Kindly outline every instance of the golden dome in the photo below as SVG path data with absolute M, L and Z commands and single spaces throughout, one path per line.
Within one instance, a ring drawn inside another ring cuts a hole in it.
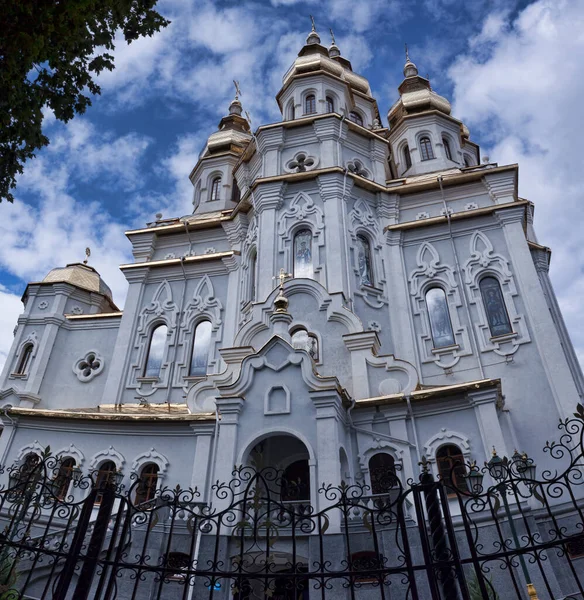
M 112 298 L 112 293 L 110 289 L 101 278 L 98 272 L 91 266 L 81 263 L 71 263 L 65 267 L 55 268 L 50 271 L 41 282 L 46 283 L 67 283 L 91 292 L 95 292 L 105 296 L 110 299 Z

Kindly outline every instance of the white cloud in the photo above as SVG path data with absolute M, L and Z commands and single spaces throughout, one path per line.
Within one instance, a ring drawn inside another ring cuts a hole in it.
M 505 26 L 496 14 L 486 20 L 482 32 L 471 41 L 469 53 L 459 59 L 449 71 L 454 84 L 454 114 L 472 127 L 479 128 L 489 139 L 489 148 L 483 148 L 483 153 L 501 164 L 519 162 L 520 194 L 534 202 L 536 207 L 535 225 L 540 243 L 551 246 L 554 252 L 550 271 L 568 327 L 580 356 L 584 356 L 584 313 L 580 307 L 584 291 L 584 277 L 581 266 L 584 262 L 584 249 L 580 228 L 584 215 L 582 197 L 581 141 L 584 137 L 584 121 L 579 118 L 584 92 L 584 3 L 566 0 L 539 0 L 522 11 L 512 26 Z

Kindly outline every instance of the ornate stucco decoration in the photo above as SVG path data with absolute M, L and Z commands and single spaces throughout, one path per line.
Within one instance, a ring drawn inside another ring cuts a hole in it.
M 292 273 L 293 259 L 293 244 L 295 234 L 302 229 L 307 228 L 313 233 L 312 249 L 314 276 L 316 280 L 324 280 L 324 262 L 321 262 L 321 253 L 320 248 L 325 246 L 325 228 L 323 211 L 308 194 L 300 191 L 289 204 L 289 208 L 280 211 L 278 232 L 279 238 L 279 252 L 284 255 L 284 263 L 287 269 Z
M 443 263 L 435 246 L 428 242 L 424 242 L 419 247 L 416 258 L 417 265 L 408 276 L 410 296 L 412 300 L 416 331 L 422 355 L 422 362 L 426 363 L 433 362 L 438 366 L 444 369 L 450 369 L 459 362 L 460 357 L 471 354 L 471 350 L 467 327 L 462 324 L 459 317 L 459 312 L 463 307 L 459 286 L 455 276 L 453 266 Z M 439 348 L 434 346 L 428 309 L 426 301 L 426 293 L 433 287 L 439 287 L 445 292 L 451 326 L 456 345 Z
M 297 152 L 292 160 L 288 161 L 285 166 L 285 171 L 289 173 L 295 173 L 311 171 L 315 169 L 318 165 L 319 161 L 318 157 L 312 156 L 305 151 Z
M 358 176 L 363 178 L 370 179 L 371 175 L 370 171 L 366 169 L 361 160 L 357 158 L 353 158 L 353 159 L 347 162 L 346 164 L 348 171 Z
M 102 372 L 105 366 L 104 358 L 96 350 L 90 350 L 81 358 L 74 363 L 72 368 L 73 372 L 82 383 L 87 383 Z
M 352 243 L 350 250 L 352 270 L 355 280 L 355 295 L 360 296 L 371 308 L 381 308 L 388 303 L 386 292 L 386 281 L 382 258 L 383 244 L 383 237 L 374 211 L 368 202 L 363 199 L 357 199 L 348 216 L 348 229 Z M 357 239 L 359 235 L 363 236 L 369 244 L 371 252 L 370 259 L 374 286 L 361 286 L 361 281 L 357 248 Z
M 89 464 L 89 468 L 90 472 L 97 470 L 102 463 L 108 460 L 113 461 L 116 465 L 117 470 L 121 471 L 126 461 L 125 460 L 124 456 L 111 445 L 106 449 L 102 450 L 93 455 Z
M 520 345 L 531 341 L 523 315 L 519 313 L 514 300 L 518 295 L 513 274 L 510 269 L 509 261 L 501 254 L 495 253 L 493 244 L 485 233 L 477 230 L 472 234 L 469 245 L 470 257 L 463 263 L 464 280 L 469 289 L 469 302 L 476 307 L 478 317 L 474 324 L 477 334 L 479 346 L 482 352 L 492 351 L 504 357 L 509 357 L 517 351 Z M 480 281 L 483 277 L 490 275 L 495 277 L 499 282 L 513 332 L 504 336 L 492 337 L 479 286 Z
M 179 309 L 173 298 L 172 288 L 168 280 L 163 280 L 153 294 L 151 302 L 140 311 L 135 334 L 135 341 L 132 350 L 132 361 L 126 384 L 128 388 L 138 389 L 141 396 L 149 396 L 155 393 L 159 388 L 168 386 L 169 368 L 169 350 L 175 346 L 178 326 Z M 160 324 L 165 324 L 168 329 L 166 344 L 159 376 L 156 381 L 146 381 L 141 377 L 143 372 L 150 341 L 153 329 Z
M 222 328 L 223 322 L 221 317 L 223 309 L 222 303 L 215 297 L 215 293 L 211 278 L 207 274 L 197 283 L 192 297 L 186 306 L 180 324 L 178 339 L 177 361 L 174 378 L 174 385 L 183 386 L 186 390 L 190 384 L 185 379 L 188 374 L 188 368 L 195 330 L 197 325 L 204 320 L 210 321 L 212 327 L 211 342 L 209 346 L 208 363 L 208 369 L 212 370 L 217 364 L 218 358 L 215 349 L 222 339 Z
M 169 464 L 168 458 L 159 452 L 153 447 L 151 449 L 136 456 L 132 464 L 132 472 L 138 475 L 143 467 L 149 463 L 153 463 L 157 465 L 159 469 L 157 476 L 160 480 L 166 475 Z

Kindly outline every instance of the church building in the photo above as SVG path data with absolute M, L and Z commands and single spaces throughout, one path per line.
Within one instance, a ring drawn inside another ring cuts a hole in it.
M 373 495 L 385 492 L 381 471 L 393 470 L 403 483 L 417 479 L 422 456 L 435 476 L 464 478 L 451 465 L 489 460 L 494 447 L 500 456 L 526 451 L 543 471 L 551 460 L 541 447 L 556 435 L 558 420 L 571 416 L 584 391 L 584 380 L 549 278 L 550 249 L 538 241 L 533 228 L 534 204 L 518 195 L 518 164 L 496 165 L 481 154 L 466 125 L 451 114 L 450 101 L 435 92 L 408 56 L 395 102 L 383 116 L 366 78 L 356 73 L 335 43 L 327 47 L 313 29 L 284 78 L 276 99 L 283 118 L 252 130 L 237 95 L 191 170 L 193 214 L 158 220 L 126 233 L 135 260 L 119 267 L 130 285 L 123 311 L 118 308 L 106 283 L 88 262 L 55 267 L 41 280 L 27 284 L 13 342 L 0 382 L 0 464 L 22 464 L 48 447 L 68 467 L 59 494 L 83 494 L 69 486 L 76 471 L 103 480 L 117 475 L 128 488 L 136 475 L 152 483 L 139 499 L 146 501 L 162 486 L 196 487 L 203 500 L 212 497 L 211 483 L 231 480 L 234 465 L 271 466 L 283 471 L 282 500 L 287 500 L 287 481 L 300 486 L 296 498 L 322 508 L 321 484 L 364 483 Z

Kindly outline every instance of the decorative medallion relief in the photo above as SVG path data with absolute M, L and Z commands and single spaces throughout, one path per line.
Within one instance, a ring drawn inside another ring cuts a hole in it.
M 290 173 L 297 173 L 310 171 L 315 169 L 319 162 L 317 157 L 309 156 L 307 152 L 303 151 L 297 153 L 292 160 L 288 161 L 285 166 L 285 170 Z
M 358 176 L 363 178 L 370 179 L 372 174 L 364 167 L 363 162 L 358 159 L 354 159 L 351 161 L 347 162 L 347 167 L 348 171 Z
M 85 354 L 85 356 L 74 363 L 73 368 L 73 372 L 82 383 L 87 383 L 102 372 L 105 366 L 103 358 L 99 355 L 97 351 L 90 351 Z
M 38 308 L 40 310 L 45 310 L 49 305 L 50 304 L 46 301 L 44 300 L 40 302 L 39 301 Z

